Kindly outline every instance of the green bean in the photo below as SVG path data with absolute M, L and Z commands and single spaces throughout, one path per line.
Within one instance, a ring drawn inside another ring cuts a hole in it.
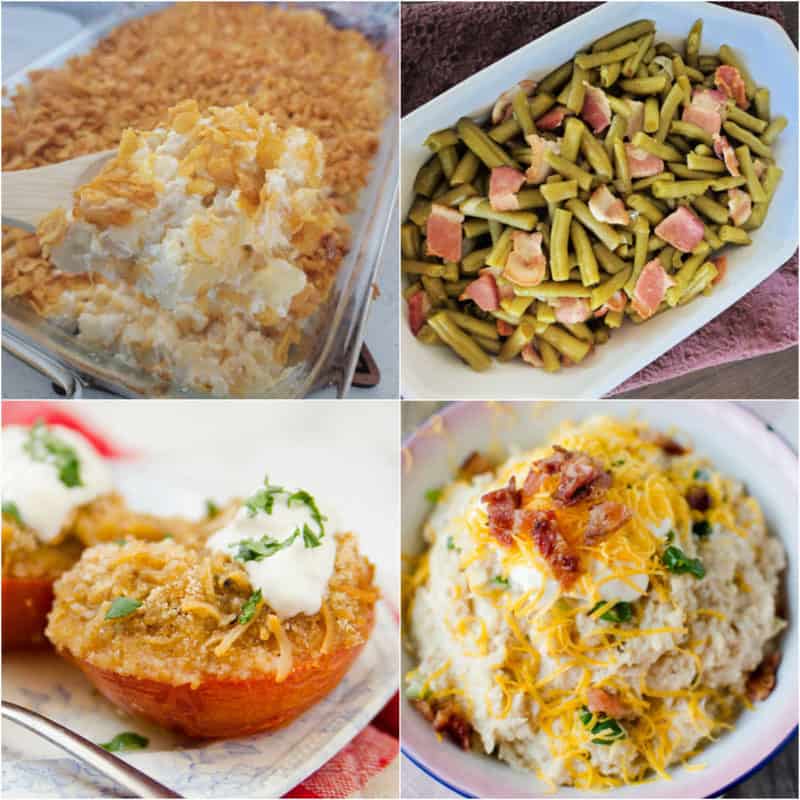
M 660 209 L 652 202 L 652 200 L 644 195 L 634 193 L 626 196 L 626 204 L 631 208 L 635 210 L 653 225 L 660 223 L 664 216 Z
M 697 67 L 702 35 L 703 23 L 702 19 L 698 19 L 692 26 L 687 37 L 685 47 L 686 62 L 693 67 Z
M 551 275 L 554 281 L 568 281 L 569 274 L 568 251 L 568 239 L 573 213 L 557 207 L 552 216 L 552 224 L 550 242 L 550 267 Z
M 678 271 L 673 277 L 675 284 L 666 291 L 666 302 L 672 307 L 676 305 L 689 284 L 696 271 L 705 260 L 710 252 L 710 248 L 706 242 L 701 242 L 696 249 L 694 253 L 690 255 L 680 267 Z
M 702 73 L 706 74 L 709 73 L 714 73 L 721 63 L 719 59 L 715 56 L 705 55 L 700 55 L 698 61 L 698 67 Z
M 751 115 L 737 106 L 735 102 L 729 100 L 726 105 L 726 119 L 727 119 L 741 126 L 758 134 L 762 134 L 768 126 L 768 122 Z
M 683 155 L 687 154 L 692 151 L 692 146 L 687 140 L 680 136 L 676 135 L 669 135 L 666 140 L 666 142 L 677 150 Z
M 682 103 L 686 108 L 691 104 L 692 94 L 692 86 L 688 77 L 684 75 L 678 77 L 676 83 L 682 91 Z
M 556 319 L 555 314 L 555 309 L 544 301 L 538 300 L 536 308 L 536 318 L 538 322 L 545 324 L 550 324 L 555 323 Z
M 431 203 L 422 197 L 417 197 L 411 207 L 408 214 L 409 219 L 413 221 L 419 228 L 425 228 L 431 212 Z
M 584 286 L 590 286 L 598 283 L 600 279 L 598 264 L 588 235 L 579 220 L 573 219 L 570 226 L 570 237 L 580 271 L 580 277 Z
M 632 116 L 632 108 L 625 99 L 616 97 L 609 94 L 607 98 L 610 107 L 613 112 L 623 117 L 627 120 Z
M 499 339 L 499 334 L 494 323 L 478 319 L 462 312 L 453 311 L 448 313 L 448 317 L 461 328 L 474 335 L 478 335 L 490 339 Z
M 618 291 L 622 289 L 630 279 L 633 272 L 633 267 L 628 265 L 618 272 L 594 288 L 592 290 L 590 297 L 590 307 L 593 312 L 603 305 Z
M 736 188 L 740 187 L 746 183 L 746 179 L 742 176 L 725 176 L 720 178 L 716 178 L 711 181 L 711 190 L 717 192 L 726 191 L 731 188 Z
M 564 134 L 560 148 L 560 154 L 563 159 L 570 162 L 575 162 L 578 154 L 583 133 L 585 126 L 579 118 L 575 117 L 568 117 L 564 126 Z
M 650 20 L 641 20 L 628 24 L 602 37 L 593 43 L 590 51 L 594 52 L 610 50 L 628 42 L 655 31 L 655 23 Z
M 610 250 L 602 243 L 596 243 L 594 247 L 594 252 L 597 259 L 605 271 L 610 274 L 616 274 L 628 268 L 630 264 L 622 259 Z
M 671 88 L 664 102 L 661 107 L 658 129 L 655 138 L 656 142 L 663 143 L 665 140 L 669 129 L 679 105 L 683 97 L 683 90 L 680 85 L 676 83 Z
M 436 153 L 445 148 L 459 144 L 459 138 L 457 132 L 451 129 L 445 129 L 430 134 L 426 139 L 424 143 L 429 149 Z
M 632 78 L 638 74 L 644 56 L 651 46 L 654 38 L 654 33 L 650 32 L 636 41 L 637 47 L 636 52 L 626 58 L 622 67 L 622 74 L 628 78 Z
M 467 199 L 478 195 L 477 189 L 470 184 L 462 184 L 451 188 L 436 198 L 437 204 L 453 207 L 457 206 Z
M 712 157 L 702 156 L 691 153 L 686 156 L 686 161 L 688 168 L 698 171 L 703 171 L 713 173 L 725 173 L 726 169 L 724 163 L 718 159 Z
M 734 66 L 739 72 L 745 85 L 746 96 L 749 100 L 753 98 L 757 87 L 745 66 L 728 45 L 722 44 L 719 49 L 718 54 L 723 64 Z
M 555 103 L 555 99 L 550 93 L 537 93 L 530 101 L 529 106 L 531 115 L 534 121 L 547 112 Z
M 540 336 L 543 340 L 550 344 L 558 351 L 574 362 L 579 363 L 589 352 L 591 348 L 590 344 L 574 337 L 570 333 L 556 325 L 550 325 Z
M 641 216 L 636 219 L 633 226 L 635 235 L 634 260 L 632 273 L 624 288 L 627 294 L 632 297 L 634 293 L 635 287 L 642 270 L 647 262 L 648 244 L 650 229 L 649 223 L 645 217 Z
M 594 343 L 594 336 L 590 327 L 582 322 L 577 323 L 561 323 L 565 329 L 578 339 L 592 343 Z
M 656 51 L 658 55 L 665 56 L 671 59 L 675 55 L 675 51 L 669 43 L 665 42 L 661 42 L 656 45 Z
M 450 281 L 446 281 L 444 284 L 445 290 L 449 297 L 460 297 L 466 288 L 472 281 L 472 279 L 464 279 L 466 280 Z
M 569 82 L 573 69 L 573 63 L 571 59 L 546 75 L 537 86 L 535 92 L 537 94 L 553 94 Z
M 771 121 L 766 129 L 763 133 L 760 138 L 763 143 L 768 146 L 774 143 L 775 140 L 778 136 L 786 127 L 788 123 L 786 117 L 782 116 L 778 116 Z
M 441 278 L 430 277 L 422 274 L 421 281 L 423 286 L 434 307 L 445 305 L 448 299 L 444 288 L 444 284 Z
M 616 249 L 622 241 L 621 236 L 615 229 L 606 223 L 596 220 L 585 203 L 581 200 L 576 198 L 567 201 L 566 206 L 579 220 L 582 224 L 586 227 L 612 251 Z
M 537 216 L 531 211 L 497 211 L 492 208 L 488 199 L 480 197 L 471 197 L 459 205 L 460 212 L 466 216 L 477 217 L 490 220 L 494 219 L 507 225 L 531 232 L 537 221 Z
M 413 187 L 416 194 L 428 197 L 432 196 L 443 175 L 443 171 L 441 163 L 435 155 L 421 168 L 417 174 Z
M 742 175 L 746 180 L 748 189 L 753 202 L 765 202 L 767 198 L 763 188 L 756 176 L 749 149 L 746 145 L 742 145 L 734 150 L 738 160 Z
M 751 244 L 751 240 L 748 234 L 743 230 L 739 228 L 727 225 L 722 225 L 719 230 L 719 237 L 723 242 L 741 245 L 747 245 Z
M 621 73 L 622 63 L 618 61 L 601 66 L 600 71 L 600 78 L 602 87 L 609 88 L 617 81 Z
M 687 302 L 710 286 L 712 282 L 717 276 L 718 272 L 715 264 L 711 262 L 705 262 L 696 273 L 684 294 L 679 301 L 681 305 Z
M 544 159 L 547 164 L 557 172 L 568 179 L 574 179 L 582 189 L 587 190 L 591 188 L 592 182 L 592 175 L 551 150 L 544 150 Z
M 664 160 L 680 160 L 681 154 L 672 146 L 657 141 L 642 131 L 638 131 L 633 138 L 632 143 L 635 147 L 643 150 Z
M 653 95 L 660 94 L 665 88 L 667 84 L 667 79 L 664 74 L 643 78 L 636 78 L 621 80 L 619 84 L 623 91 L 636 95 Z
M 547 203 L 540 188 L 521 189 L 517 194 L 517 198 L 519 206 L 519 210 L 526 210 L 534 208 L 541 208 L 546 207 Z
M 559 370 L 561 366 L 558 354 L 551 344 L 543 339 L 538 338 L 535 343 L 543 363 L 543 369 L 547 372 L 555 372 Z
M 713 180 L 719 177 L 719 173 L 714 173 L 689 169 L 686 165 L 680 162 L 671 162 L 667 164 L 669 169 L 677 178 L 688 180 Z
M 712 135 L 697 125 L 679 120 L 673 120 L 670 125 L 670 132 L 688 139 L 702 142 L 710 146 L 713 145 Z
M 490 232 L 490 226 L 489 221 L 478 219 L 468 219 L 463 224 L 463 230 L 465 238 L 477 238 Z
M 582 154 L 596 174 L 602 179 L 610 179 L 613 175 L 613 170 L 610 159 L 604 148 L 587 128 L 582 134 L 580 148 Z
M 613 143 L 613 151 L 616 176 L 616 187 L 620 193 L 624 194 L 630 191 L 631 187 L 630 170 L 624 143 L 621 139 L 615 139 Z
M 527 94 L 520 86 L 512 97 L 512 108 L 515 119 L 524 135 L 530 135 L 536 133 L 536 129 L 532 116 Z
M 525 296 L 534 297 L 538 299 L 555 299 L 561 297 L 589 297 L 591 292 L 591 288 L 585 287 L 579 280 L 569 281 L 546 281 L 541 283 L 534 287 L 516 287 L 515 290 L 519 294 Z
M 769 203 L 772 199 L 777 188 L 777 186 L 783 174 L 783 170 L 775 165 L 769 165 L 766 169 L 762 185 L 766 196 L 766 202 Z
M 576 114 L 580 113 L 583 107 L 585 94 L 585 87 L 584 82 L 588 79 L 587 71 L 575 64 L 572 74 L 569 91 L 565 105 Z
M 749 217 L 742 225 L 743 228 L 748 231 L 757 229 L 763 224 L 769 205 L 768 203 L 754 203 Z M 720 241 L 720 247 L 722 244 Z
M 720 249 L 723 245 L 722 241 L 719 239 L 717 231 L 711 225 L 705 225 L 704 235 L 704 239 L 708 244 L 712 251 Z
M 699 196 L 692 199 L 692 205 L 706 217 L 718 224 L 722 224 L 727 223 L 729 215 L 728 209 L 724 206 L 712 199 L 704 196 Z
M 479 336 L 473 336 L 473 338 L 477 344 L 481 347 L 481 349 L 490 354 L 495 356 L 499 356 L 502 346 L 500 342 Z
M 462 272 L 470 274 L 478 272 L 485 264 L 485 261 L 493 248 L 483 248 L 485 249 L 475 250 L 467 256 L 463 257 L 460 263 Z
M 626 119 L 620 115 L 615 114 L 607 130 L 606 136 L 604 140 L 604 147 L 609 157 L 613 157 L 614 151 L 614 142 L 617 141 L 623 142 L 625 136 L 628 124 Z
M 522 317 L 534 301 L 532 297 L 516 296 L 511 299 L 501 300 L 500 305 L 503 311 L 509 314 L 510 318 L 514 320 L 513 324 L 517 324 Z
M 426 322 L 418 332 L 416 336 L 417 340 L 427 345 L 431 345 L 444 344 L 432 328 Z
M 477 156 L 470 150 L 467 150 L 458 163 L 454 172 L 450 180 L 451 185 L 458 185 L 466 183 L 470 183 L 475 179 L 481 163 Z
M 437 186 L 432 195 L 431 199 L 437 201 L 439 197 L 446 193 L 448 191 L 449 185 L 448 181 L 444 178 Z
M 612 311 L 608 311 L 603 318 L 605 325 L 610 328 L 618 328 L 621 326 L 623 319 L 623 312 Z
M 658 98 L 650 96 L 645 99 L 643 126 L 643 130 L 647 133 L 653 133 L 657 131 L 659 126 L 659 120 L 660 116 Z
M 489 368 L 492 361 L 474 340 L 457 326 L 448 315 L 454 313 L 443 311 L 436 314 L 429 319 L 428 323 L 438 336 L 458 355 L 476 371 L 483 371 Z
M 517 120 L 512 116 L 502 122 L 496 126 L 489 130 L 488 134 L 491 139 L 499 144 L 503 144 L 521 133 L 521 128 Z
M 487 167 L 492 168 L 505 165 L 518 168 L 518 164 L 471 119 L 463 116 L 457 123 L 459 135 L 464 143 Z
M 404 258 L 413 260 L 418 259 L 421 253 L 421 233 L 419 227 L 412 222 L 406 222 L 401 227 L 401 251 Z
M 702 143 L 700 143 L 695 146 L 693 150 L 694 154 L 708 157 L 713 155 L 713 149 L 707 145 Z
M 770 112 L 770 90 L 764 86 L 756 90 L 754 94 L 754 103 L 757 116 L 768 123 L 769 123 L 771 115 Z
M 512 334 L 506 339 L 501 348 L 498 358 L 501 362 L 509 361 L 519 355 L 523 348 L 534 339 L 535 331 L 535 325 L 527 320 L 522 320 Z
M 436 277 L 441 278 L 446 274 L 447 268 L 445 264 L 420 261 L 408 259 L 401 259 L 402 271 L 408 274 L 421 275 L 425 275 L 429 277 Z
M 505 229 L 493 246 L 492 250 L 486 260 L 487 266 L 498 268 L 504 268 L 508 257 L 513 247 L 513 229 L 509 227 Z
M 459 160 L 457 148 L 454 146 L 449 146 L 439 150 L 437 154 L 442 166 L 446 179 L 450 180 L 455 170 Z
M 567 199 L 577 197 L 578 190 L 577 181 L 573 180 L 564 181 L 560 180 L 556 182 L 542 184 L 540 188 L 540 193 L 548 203 L 557 204 Z
M 586 53 L 581 53 L 575 57 L 575 63 L 581 68 L 586 70 L 622 61 L 631 56 L 637 53 L 637 42 L 631 41 L 612 49 L 597 51 L 590 54 Z
M 710 185 L 710 181 L 700 180 L 684 180 L 686 181 L 664 182 L 660 182 L 653 185 L 652 192 L 655 197 L 660 199 L 689 197 L 704 194 L 708 189 Z

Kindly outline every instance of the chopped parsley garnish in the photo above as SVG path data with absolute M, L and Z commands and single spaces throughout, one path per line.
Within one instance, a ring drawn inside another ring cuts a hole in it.
M 498 587 L 503 588 L 508 588 L 510 584 L 508 578 L 498 575 L 491 580 L 492 584 Z
M 696 469 L 693 474 L 693 480 L 707 481 L 710 479 L 710 475 L 706 470 L 700 469 Z
M 324 534 L 324 522 L 327 518 L 321 514 L 313 497 L 306 490 L 298 490 L 290 495 L 287 501 L 288 507 L 294 502 L 299 502 L 306 505 L 312 518 L 317 524 L 319 528 L 318 533 L 314 533 L 307 525 L 304 525 L 303 532 L 304 543 L 306 547 L 315 547 L 320 546 L 321 542 L 320 540 Z
M 206 499 L 205 503 L 206 509 L 206 519 L 212 519 L 219 515 L 220 509 L 218 505 L 211 499 Z
M 614 467 L 621 466 L 625 464 L 625 459 L 620 459 L 613 462 L 612 462 L 611 466 Z
M 150 741 L 145 737 L 133 732 L 128 731 L 115 735 L 111 741 L 99 745 L 109 752 L 118 752 L 144 749 L 148 747 Z
M 684 574 L 688 573 L 693 575 L 700 580 L 705 576 L 705 569 L 700 560 L 695 558 L 690 558 L 681 550 L 674 546 L 670 546 L 665 549 L 661 559 L 665 567 L 671 572 L 675 574 Z
M 580 713 L 581 722 L 588 728 L 595 738 L 592 738 L 592 743 L 603 745 L 610 745 L 619 740 L 626 738 L 626 732 L 618 722 L 602 713 L 595 715 L 584 706 Z M 595 724 L 591 724 L 593 719 L 597 720 Z
M 446 546 L 448 550 L 452 550 L 456 549 L 455 543 L 452 535 L 448 535 L 446 542 Z
M 254 517 L 260 512 L 271 514 L 273 509 L 275 496 L 287 492 L 283 487 L 270 485 L 268 477 L 264 478 L 264 488 L 259 490 L 251 497 L 245 501 L 245 505 L 248 510 L 249 516 Z
M 24 524 L 21 515 L 17 506 L 13 501 L 2 501 L 2 513 L 11 517 L 20 525 Z
M 692 530 L 694 534 L 700 537 L 705 537 L 709 535 L 712 531 L 711 526 L 709 522 L 705 520 L 700 520 L 702 521 L 695 522 L 692 527 Z
M 80 475 L 80 461 L 77 456 L 75 449 L 56 436 L 39 419 L 30 429 L 27 440 L 23 446 L 24 450 L 36 462 L 50 462 L 57 468 L 60 481 L 68 488 L 83 486 Z
M 668 543 L 672 543 L 674 541 L 675 537 L 675 532 L 671 529 L 666 536 L 666 540 Z
M 620 601 L 599 616 L 599 619 L 609 622 L 616 623 L 622 623 L 630 621 L 633 616 L 633 607 L 630 602 Z M 600 601 L 590 610 L 590 615 L 594 613 L 597 609 L 606 604 L 607 601 Z
M 250 596 L 244 604 L 241 612 L 238 618 L 238 623 L 243 625 L 251 621 L 262 600 L 262 593 L 261 589 L 259 589 L 250 595 Z
M 425 493 L 425 497 L 428 502 L 432 504 L 435 504 L 439 502 L 442 496 L 443 492 L 441 488 L 434 488 L 428 489 Z
M 113 601 L 105 616 L 107 620 L 123 618 L 128 616 L 142 606 L 142 602 L 131 598 L 120 596 Z
M 257 540 L 253 539 L 244 539 L 230 545 L 238 548 L 234 558 L 243 562 L 254 561 L 259 561 L 272 556 L 289 546 L 295 541 L 300 534 L 300 529 L 298 528 L 288 537 L 282 541 L 278 540 L 266 535 Z

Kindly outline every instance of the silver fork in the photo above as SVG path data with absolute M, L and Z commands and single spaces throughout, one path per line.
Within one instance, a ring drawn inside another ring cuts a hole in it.
M 121 759 L 58 723 L 42 715 L 11 702 L 2 701 L 2 716 L 24 727 L 75 757 L 139 798 L 181 798 L 182 796 L 156 781 Z

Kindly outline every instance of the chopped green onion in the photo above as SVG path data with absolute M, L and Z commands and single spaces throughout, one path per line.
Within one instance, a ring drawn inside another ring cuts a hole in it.
M 142 602 L 131 598 L 120 596 L 113 601 L 105 616 L 107 620 L 123 618 L 128 616 L 142 606 Z
M 253 561 L 259 561 L 272 556 L 291 545 L 297 539 L 301 532 L 298 527 L 289 537 L 281 541 L 266 535 L 258 539 L 243 539 L 228 546 L 238 548 L 234 558 L 244 562 Z
M 218 505 L 211 499 L 207 499 L 205 502 L 206 510 L 206 515 L 207 519 L 211 519 L 215 517 L 220 513 L 220 509 Z
M 692 530 L 694 534 L 700 537 L 706 537 L 713 531 L 709 522 L 705 520 L 700 520 L 702 521 L 695 522 L 692 527 Z
M 497 575 L 492 579 L 491 583 L 499 587 L 508 588 L 510 584 L 509 579 L 499 575 Z
M 238 623 L 243 625 L 251 621 L 262 600 L 262 593 L 261 589 L 259 589 L 250 595 L 250 596 L 244 604 L 241 612 L 238 618 Z
M 609 622 L 618 623 L 622 623 L 630 621 L 633 616 L 633 607 L 630 602 L 620 601 L 610 608 L 604 613 L 599 616 L 599 619 Z M 589 611 L 590 615 L 594 613 L 597 609 L 606 604 L 607 601 L 600 601 Z
M 441 488 L 434 488 L 428 489 L 425 493 L 425 497 L 428 502 L 432 504 L 435 504 L 439 502 L 442 496 L 443 492 Z
M 626 738 L 626 733 L 624 729 L 615 719 L 608 717 L 602 713 L 595 715 L 584 706 L 580 713 L 581 722 L 586 726 L 595 737 L 591 740 L 593 744 L 610 745 L 619 740 Z M 592 719 L 598 720 L 592 725 Z
M 705 576 L 705 570 L 700 560 L 695 558 L 689 558 L 685 553 L 675 546 L 668 546 L 664 552 L 661 559 L 665 567 L 671 572 L 675 574 L 684 574 L 688 573 L 693 575 L 700 580 Z
M 58 470 L 59 479 L 68 488 L 83 486 L 80 475 L 80 461 L 74 448 L 52 433 L 41 420 L 37 420 L 30 430 L 23 448 L 34 461 L 52 463 Z
M 13 518 L 20 525 L 24 525 L 21 515 L 17 506 L 13 501 L 2 501 L 2 513 Z
M 134 732 L 127 731 L 114 736 L 111 741 L 99 745 L 109 752 L 118 752 L 145 749 L 149 744 L 149 739 Z
M 701 469 L 696 469 L 693 474 L 693 480 L 709 481 L 710 477 L 709 473 L 705 470 Z
M 452 535 L 448 535 L 446 542 L 446 545 L 448 550 L 452 550 L 456 549 L 455 543 L 453 538 Z

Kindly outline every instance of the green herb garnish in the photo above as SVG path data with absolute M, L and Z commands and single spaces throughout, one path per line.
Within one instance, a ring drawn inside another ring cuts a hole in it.
M 19 525 L 23 525 L 22 517 L 16 504 L 12 501 L 2 501 L 2 514 L 12 517 Z
M 510 584 L 509 579 L 499 575 L 497 575 L 492 579 L 490 583 L 496 586 L 503 588 L 508 588 Z
M 692 527 L 692 530 L 694 534 L 700 537 L 706 537 L 713 531 L 709 522 L 705 520 L 700 520 L 702 521 L 695 522 Z
M 668 543 L 672 543 L 674 541 L 675 537 L 675 533 L 672 529 L 667 533 L 666 540 Z
M 448 535 L 446 542 L 446 546 L 448 550 L 452 550 L 456 549 L 455 543 L 452 535 Z
M 59 478 L 63 484 L 69 488 L 83 486 L 80 476 L 80 463 L 75 449 L 56 436 L 46 427 L 42 421 L 38 420 L 31 428 L 23 448 L 34 461 L 52 463 L 58 470 Z
M 705 570 L 700 560 L 695 558 L 689 558 L 685 553 L 675 546 L 668 546 L 662 555 L 661 561 L 668 570 L 675 574 L 684 574 L 688 573 L 693 575 L 700 580 L 705 576 Z
M 259 561 L 272 556 L 289 546 L 295 541 L 300 534 L 300 529 L 298 528 L 288 537 L 282 541 L 278 540 L 266 535 L 257 540 L 253 539 L 244 539 L 229 546 L 238 548 L 237 552 L 234 558 L 243 562 L 254 561 Z
M 595 715 L 584 706 L 580 713 L 581 722 L 591 731 L 589 732 L 597 737 L 592 739 L 592 743 L 603 745 L 610 745 L 619 740 L 626 738 L 626 733 L 624 729 L 616 720 L 602 713 Z M 591 725 L 593 719 L 598 720 L 595 724 Z
M 306 490 L 298 490 L 290 495 L 287 501 L 287 505 L 291 506 L 292 502 L 300 502 L 306 505 L 313 519 L 319 527 L 319 532 L 315 535 L 305 524 L 303 534 L 306 547 L 316 547 L 321 544 L 320 540 L 324 534 L 324 522 L 327 518 L 320 513 L 315 500 Z
M 142 601 L 120 596 L 113 601 L 105 616 L 107 620 L 123 618 L 128 616 L 142 606 Z
M 302 533 L 305 547 L 308 548 L 313 548 L 321 545 L 321 538 L 322 534 L 317 534 L 312 531 L 307 524 L 304 524 Z
M 410 700 L 425 700 L 430 694 L 430 689 L 423 689 L 424 683 L 419 677 L 415 677 L 407 681 L 405 692 L 406 697 Z
M 439 502 L 442 496 L 443 492 L 442 488 L 434 488 L 428 489 L 425 493 L 425 497 L 428 502 L 432 504 L 435 504 Z
M 259 589 L 251 594 L 247 601 L 243 605 L 242 610 L 238 618 L 238 623 L 243 625 L 251 621 L 262 600 L 262 593 L 261 589 Z
M 264 488 L 259 490 L 251 497 L 245 501 L 245 506 L 248 510 L 249 516 L 253 517 L 260 512 L 271 514 L 273 509 L 275 496 L 287 492 L 283 487 L 269 485 L 268 475 L 264 480 Z
M 696 469 L 693 474 L 693 480 L 709 481 L 710 477 L 709 473 L 705 470 L 701 469 Z
M 220 509 L 218 505 L 211 499 L 206 499 L 205 503 L 206 511 L 206 519 L 212 519 L 219 515 Z
M 619 459 L 619 460 L 612 462 L 611 466 L 614 467 L 621 466 L 625 464 L 625 459 Z
M 609 622 L 616 623 L 622 623 L 630 621 L 633 616 L 633 607 L 630 602 L 620 601 L 599 616 L 599 619 Z M 600 601 L 589 611 L 590 615 L 594 613 L 597 609 L 606 604 L 607 601 Z
M 127 731 L 114 736 L 110 742 L 100 744 L 101 747 L 110 752 L 116 752 L 137 750 L 144 749 L 149 745 L 149 739 L 134 732 Z

